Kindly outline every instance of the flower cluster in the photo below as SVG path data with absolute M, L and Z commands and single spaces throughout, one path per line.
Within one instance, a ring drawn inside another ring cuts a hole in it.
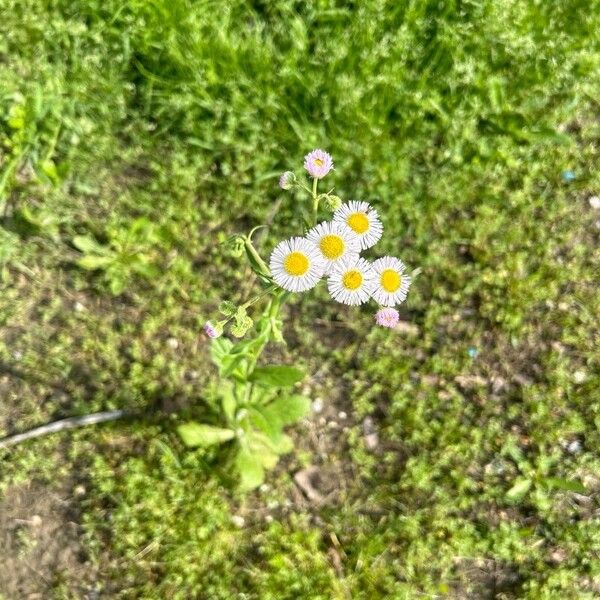
M 383 226 L 376 210 L 365 201 L 349 201 L 337 207 L 331 220 L 319 223 L 310 229 L 304 237 L 296 237 L 280 242 L 271 253 L 269 267 L 273 281 L 280 287 L 291 292 L 301 292 L 313 289 L 322 278 L 326 276 L 329 293 L 335 301 L 350 305 L 360 305 L 373 299 L 382 307 L 376 315 L 376 323 L 385 327 L 394 327 L 398 321 L 398 312 L 393 308 L 406 299 L 411 280 L 402 261 L 396 257 L 386 256 L 370 262 L 359 254 L 363 251 L 372 247 L 382 238 Z M 314 150 L 305 157 L 304 166 L 315 184 L 333 169 L 333 158 L 322 150 Z M 280 179 L 280 188 L 289 189 L 298 184 L 293 172 L 285 172 Z

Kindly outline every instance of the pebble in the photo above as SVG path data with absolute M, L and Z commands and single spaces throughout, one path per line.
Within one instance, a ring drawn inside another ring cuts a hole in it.
M 366 435 L 364 439 L 365 439 L 365 445 L 368 450 L 374 450 L 378 447 L 379 443 L 378 433 L 371 433 L 373 434 Z
M 232 524 L 238 528 L 243 528 L 245 524 L 245 520 L 242 516 L 238 515 L 232 515 L 231 520 Z
M 338 418 L 341 420 L 345 420 L 347 417 L 347 413 L 343 411 L 340 411 L 338 414 Z
M 314 413 L 319 413 L 323 411 L 324 405 L 323 401 L 321 398 L 317 398 L 313 401 L 312 405 L 312 409 Z
M 576 454 L 580 452 L 582 448 L 581 443 L 579 440 L 574 440 L 567 445 L 567 448 L 568 452 L 572 454 Z
M 367 449 L 371 451 L 376 449 L 378 447 L 379 443 L 378 433 L 377 433 L 373 419 L 370 417 L 366 417 L 363 422 L 363 428 L 365 445 Z
M 179 343 L 177 339 L 170 337 L 172 338 L 168 338 L 167 343 L 170 348 L 174 350 L 175 350 L 179 347 Z
M 86 307 L 81 302 L 77 301 L 74 305 L 74 310 L 77 312 L 82 312 L 84 311 Z
M 600 196 L 593 196 L 588 199 L 589 204 L 591 208 L 596 210 L 600 210 Z

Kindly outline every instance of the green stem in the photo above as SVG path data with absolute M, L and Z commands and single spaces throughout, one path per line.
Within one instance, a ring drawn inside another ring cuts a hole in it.
M 318 179 L 314 177 L 312 190 L 313 202 L 313 225 L 316 225 L 319 205 L 319 197 L 317 193 Z
M 249 237 L 247 237 L 244 242 L 246 248 L 248 252 L 252 257 L 258 265 L 264 275 L 270 277 L 271 274 L 269 268 L 258 253 Z

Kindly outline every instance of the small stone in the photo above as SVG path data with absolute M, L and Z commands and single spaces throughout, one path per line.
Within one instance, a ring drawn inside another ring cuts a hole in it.
M 582 449 L 581 442 L 578 440 L 574 440 L 567 445 L 567 449 L 569 453 L 573 454 L 577 454 L 582 451 L 580 450 Z
M 335 421 L 329 421 L 327 424 L 328 428 L 331 429 L 337 429 L 338 427 L 338 423 Z
M 169 346 L 172 350 L 176 350 L 179 346 L 179 343 L 177 339 L 172 337 L 167 340 L 168 347 Z
M 340 411 L 338 414 L 338 418 L 341 420 L 345 420 L 347 417 L 347 413 L 343 411 Z
M 317 398 L 313 401 L 312 406 L 312 408 L 313 412 L 318 414 L 319 413 L 323 411 L 324 405 L 323 401 L 321 398 Z
M 74 488 L 73 492 L 75 496 L 79 497 L 84 496 L 86 492 L 86 488 L 82 485 L 78 485 Z
M 371 451 L 375 450 L 378 446 L 379 445 L 379 441 L 378 434 L 376 433 L 371 433 L 373 434 L 366 435 L 364 439 L 366 448 Z
M 419 327 L 409 322 L 403 321 L 399 321 L 394 329 L 400 333 L 405 334 L 409 336 L 414 336 L 418 335 L 419 331 Z
M 231 517 L 231 521 L 234 526 L 238 528 L 243 528 L 245 524 L 245 520 L 242 516 L 238 515 L 232 515 Z
M 591 208 L 596 210 L 600 210 L 600 196 L 593 196 L 588 199 L 589 204 Z
M 272 523 L 274 519 L 272 515 L 268 514 L 265 517 L 265 522 L 270 524 L 271 523 Z
M 581 370 L 577 370 L 573 375 L 573 379 L 576 384 L 580 384 L 586 381 L 587 377 L 587 375 L 585 371 Z
M 373 419 L 370 417 L 366 417 L 363 422 L 363 429 L 365 444 L 366 448 L 371 451 L 375 450 L 379 444 L 379 440 L 377 431 Z
M 365 435 L 372 434 L 370 433 L 375 433 L 376 431 L 375 425 L 373 419 L 368 416 L 364 419 L 363 424 L 363 431 Z
M 39 527 L 42 523 L 42 518 L 38 515 L 33 515 L 30 521 L 32 526 L 37 527 Z
M 74 310 L 77 312 L 82 312 L 86 309 L 85 305 L 78 301 L 74 303 Z
M 496 375 L 491 378 L 492 385 L 492 389 L 494 393 L 498 393 L 505 389 L 506 387 L 506 381 L 505 379 L 501 377 Z

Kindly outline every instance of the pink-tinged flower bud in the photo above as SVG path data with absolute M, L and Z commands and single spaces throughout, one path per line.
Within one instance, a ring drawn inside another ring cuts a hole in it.
M 397 310 L 393 308 L 382 308 L 376 313 L 375 318 L 377 324 L 383 327 L 390 328 L 394 328 L 397 324 L 399 320 L 399 314 Z
M 296 177 L 294 173 L 290 171 L 286 171 L 280 176 L 279 181 L 279 187 L 284 190 L 288 190 L 292 188 L 296 181 Z
M 205 333 L 209 338 L 214 339 L 219 337 L 221 333 L 222 332 L 219 332 L 217 327 L 216 327 L 209 321 L 208 320 L 205 324 L 203 329 Z
M 311 177 L 320 179 L 326 176 L 334 167 L 333 160 L 330 154 L 320 149 L 316 149 L 305 156 L 304 167 Z

